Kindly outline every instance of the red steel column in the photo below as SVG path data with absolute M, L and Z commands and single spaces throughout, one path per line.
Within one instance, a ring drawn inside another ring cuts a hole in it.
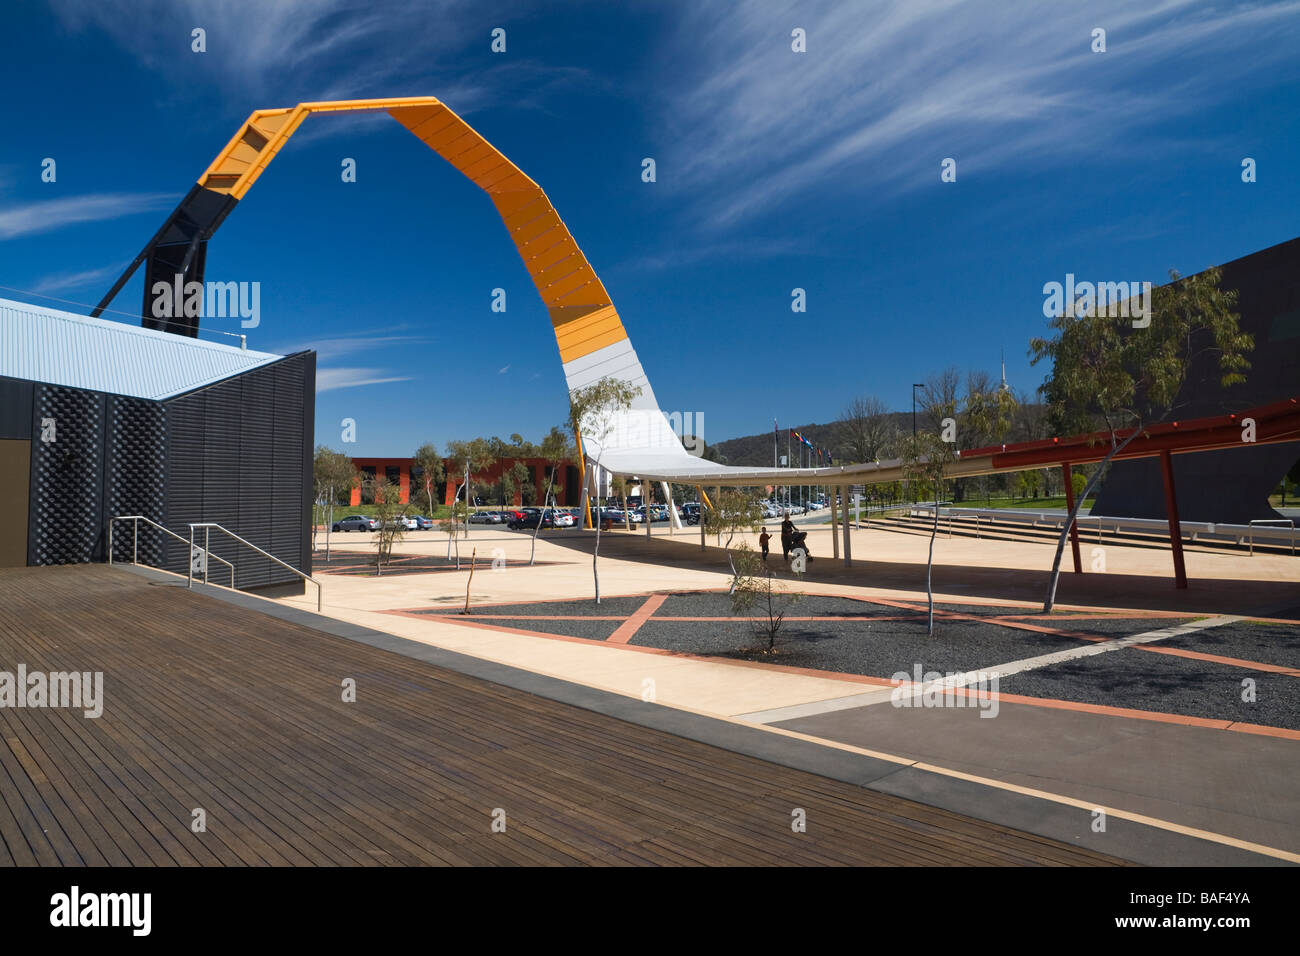
M 1181 531 L 1172 466 L 1172 457 L 1167 449 L 1161 452 L 1161 460 L 1170 540 L 1174 566 L 1176 589 L 1187 589 L 1187 580 L 1181 538 Z
M 1070 462 L 1064 462 L 1062 466 L 1063 481 L 1066 499 L 1067 511 L 1072 510 L 1074 506 L 1074 495 L 1072 487 L 1072 476 Z M 1077 523 L 1072 521 L 1069 532 L 1075 573 L 1082 573 Z

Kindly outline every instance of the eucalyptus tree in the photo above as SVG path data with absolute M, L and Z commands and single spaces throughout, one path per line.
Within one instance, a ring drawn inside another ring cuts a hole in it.
M 616 427 L 619 414 L 630 408 L 631 403 L 641 392 L 641 388 L 632 386 L 620 379 L 607 376 L 570 394 L 570 424 L 575 434 L 589 436 L 597 445 L 597 454 L 592 473 L 595 480 L 599 481 L 601 461 L 606 443 Z M 600 603 L 599 582 L 597 564 L 600 540 L 600 520 L 596 519 L 595 545 L 593 551 L 593 574 L 596 603 Z M 599 514 L 599 493 L 596 494 Z
M 1179 410 L 1181 392 L 1193 368 L 1218 379 L 1224 387 L 1244 382 L 1254 344 L 1252 336 L 1240 329 L 1236 291 L 1220 289 L 1221 270 L 1212 268 L 1186 278 L 1171 269 L 1170 284 L 1152 289 L 1149 314 L 1136 321 L 1112 304 L 1093 307 L 1078 316 L 1069 304 L 1049 323 L 1053 336 L 1032 338 L 1029 351 L 1033 364 L 1049 359 L 1053 365 L 1042 387 L 1052 424 L 1062 433 L 1103 430 L 1109 434 L 1109 449 L 1078 495 L 1059 536 L 1043 611 L 1050 612 L 1054 604 L 1065 545 L 1081 505 L 1103 477 L 1112 461 L 1148 426 Z
M 435 494 L 437 485 L 445 479 L 445 469 L 443 461 L 433 443 L 425 443 L 418 448 L 414 457 L 414 465 L 421 469 L 421 486 L 430 519 L 434 516 L 436 503 Z
M 358 487 L 360 479 L 350 457 L 319 444 L 315 450 L 313 462 L 313 479 L 316 491 L 314 510 L 319 509 L 323 514 L 326 537 L 326 563 L 330 558 L 330 535 L 335 501 L 342 491 Z M 313 520 L 313 547 L 314 551 L 317 522 Z
M 556 473 L 564 461 L 574 456 L 572 440 L 560 426 L 553 426 L 544 438 L 540 447 L 541 456 L 547 460 L 547 486 L 543 497 L 542 510 L 539 514 L 531 543 L 529 565 L 534 565 L 536 542 L 546 509 L 550 504 L 552 493 L 558 494 L 562 487 L 557 485 Z

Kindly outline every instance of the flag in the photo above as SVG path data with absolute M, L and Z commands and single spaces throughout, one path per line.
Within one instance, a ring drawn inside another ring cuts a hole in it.
M 828 449 L 826 452 L 826 460 L 828 465 L 833 465 L 833 461 L 831 453 Z

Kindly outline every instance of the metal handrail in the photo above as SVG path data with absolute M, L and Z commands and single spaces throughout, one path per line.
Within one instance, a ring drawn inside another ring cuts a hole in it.
M 190 534 L 191 553 L 193 553 L 193 540 L 195 528 L 203 528 L 205 532 L 205 552 L 209 541 L 210 529 L 215 528 L 302 578 L 316 585 L 318 589 L 318 612 L 323 612 L 323 585 L 313 577 L 304 573 L 217 523 L 202 522 L 189 524 Z M 193 581 L 193 567 L 191 562 L 187 586 L 192 589 Z M 207 565 L 205 561 L 204 568 L 204 584 L 208 584 Z
M 1180 522 L 1184 535 L 1190 532 L 1192 540 L 1198 540 L 1198 535 L 1236 536 L 1236 545 L 1249 544 L 1253 556 L 1253 544 L 1256 531 L 1285 548 L 1288 536 L 1292 556 L 1297 550 L 1297 527 L 1293 518 L 1255 519 L 1241 525 L 1218 522 Z M 1002 522 L 1005 526 L 1026 525 L 1036 529 L 1042 526 L 1058 529 L 1066 522 L 1068 515 L 1059 513 L 1052 514 L 1019 509 L 990 511 L 985 509 L 948 507 L 948 519 L 961 519 L 977 513 L 991 524 Z M 1164 534 L 1168 527 L 1167 519 L 1123 518 L 1079 514 L 1075 521 L 1081 533 L 1090 527 L 1096 530 L 1099 544 L 1106 526 L 1117 536 L 1150 533 Z M 926 517 L 933 514 L 934 503 L 916 503 L 909 506 L 909 516 Z M 1269 530 L 1276 533 L 1268 537 Z
M 1293 557 L 1296 552 L 1296 539 L 1295 535 L 1296 527 L 1293 519 L 1285 518 L 1277 519 L 1255 519 L 1249 521 L 1250 556 L 1253 556 L 1254 529 L 1255 525 L 1285 525 L 1290 527 L 1291 531 L 1291 552 Z
M 114 522 L 121 520 L 131 520 L 133 524 L 133 534 L 132 565 L 138 565 L 138 523 L 142 520 L 151 526 L 174 538 L 182 543 L 186 543 L 186 539 L 144 515 L 123 515 L 111 517 L 108 526 L 108 564 L 113 565 L 113 530 Z M 230 562 L 210 552 L 205 549 L 205 557 L 211 557 L 230 568 L 231 576 L 231 590 L 235 589 L 235 566 Z M 192 569 L 193 549 L 193 542 L 189 541 L 190 549 L 188 560 Z

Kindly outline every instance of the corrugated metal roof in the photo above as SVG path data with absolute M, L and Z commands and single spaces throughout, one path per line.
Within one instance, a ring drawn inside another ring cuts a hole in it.
M 278 360 L 281 356 L 226 345 L 0 298 L 0 376 L 156 400 L 164 399 Z

